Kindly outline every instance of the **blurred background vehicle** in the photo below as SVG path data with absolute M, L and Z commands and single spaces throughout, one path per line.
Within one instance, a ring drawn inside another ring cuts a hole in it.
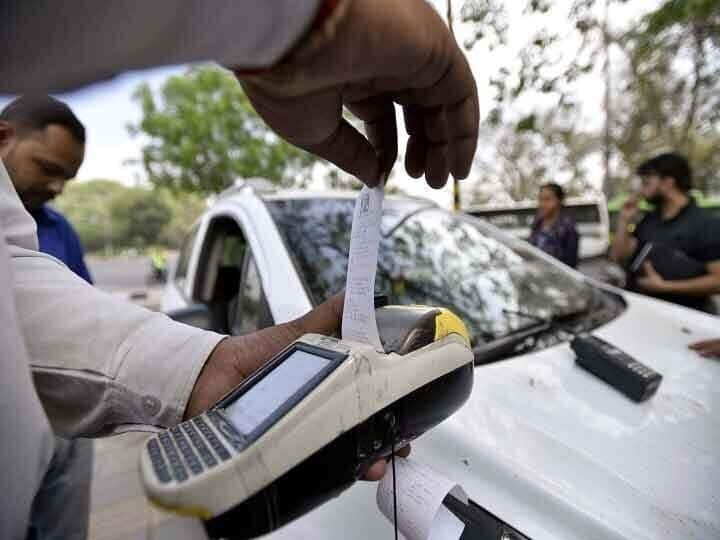
M 610 224 L 607 204 L 604 198 L 600 195 L 591 199 L 575 198 L 570 198 L 565 201 L 563 211 L 575 220 L 581 239 L 579 249 L 579 256 L 582 261 L 606 256 L 609 246 L 609 238 Z M 468 214 L 483 219 L 498 228 L 522 240 L 527 240 L 530 235 L 531 228 L 537 216 L 537 204 L 523 203 L 500 206 L 494 205 L 472 206 L 463 210 Z

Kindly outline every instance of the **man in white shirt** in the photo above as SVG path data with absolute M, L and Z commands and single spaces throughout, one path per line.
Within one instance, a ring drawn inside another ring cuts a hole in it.
M 435 10 L 423 0 L 336 0 L 252 2 L 188 0 L 180 3 L 171 0 L 58 3 L 51 0 L 24 2 L 0 0 L 0 37 L 3 53 L 0 69 L 0 92 L 52 91 L 105 78 L 120 71 L 163 64 L 213 59 L 234 68 L 256 109 L 279 135 L 374 185 L 386 178 L 398 154 L 395 103 L 402 105 L 409 136 L 405 167 L 413 177 L 424 176 L 432 187 L 443 186 L 451 173 L 463 179 L 469 172 L 477 141 L 479 116 L 476 86 L 465 58 Z M 4 167 L 0 167 L 0 231 L 7 245 L 0 244 L 0 385 L 0 475 L 0 539 L 23 539 L 30 502 L 51 454 L 51 431 L 38 399 L 57 434 L 68 436 L 100 436 L 149 426 L 170 426 L 199 413 L 297 337 L 308 331 L 330 334 L 338 330 L 343 300 L 336 296 L 299 319 L 243 337 L 230 338 L 178 324 L 161 315 L 124 303 L 91 287 L 51 257 L 38 253 L 34 224 L 15 194 Z M 0 124 L 0 159 L 15 143 L 13 132 Z M 366 137 L 343 118 L 343 106 L 366 123 Z M 369 479 L 382 477 L 385 465 L 382 461 L 369 471 Z

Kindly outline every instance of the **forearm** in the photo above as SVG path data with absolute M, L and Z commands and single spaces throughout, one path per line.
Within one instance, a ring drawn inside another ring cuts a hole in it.
M 19 321 L 26 341 L 36 388 L 55 431 L 65 436 L 97 436 L 145 426 L 172 426 L 181 420 L 196 380 L 210 354 L 223 336 L 184 325 L 104 293 L 86 283 L 57 261 L 43 254 L 10 246 L 14 278 L 13 285 Z
M 79 0 L 69 3 L 41 0 L 32 2 L 0 2 L 0 31 L 6 51 L 0 67 L 0 89 L 7 93 L 58 90 L 107 78 L 127 70 L 163 65 L 213 60 L 229 65 L 251 68 L 267 67 L 278 61 L 301 37 L 311 25 L 318 8 L 319 0 L 274 0 L 270 2 L 239 2 L 231 0 L 208 2 L 201 0 L 139 2 L 135 0 L 118 0 L 111 2 L 98 2 L 94 0 Z M 60 31 L 59 28 L 72 28 L 72 31 Z
M 633 253 L 636 247 L 636 239 L 629 231 L 629 221 L 622 219 L 620 219 L 616 230 L 610 252 L 610 258 L 615 262 L 622 265 Z
M 664 282 L 663 288 L 662 292 L 669 294 L 685 295 L 702 297 L 720 293 L 720 275 L 715 273 L 711 273 L 700 277 L 684 280 L 669 280 Z

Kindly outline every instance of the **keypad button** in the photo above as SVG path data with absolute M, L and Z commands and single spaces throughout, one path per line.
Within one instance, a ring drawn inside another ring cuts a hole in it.
M 210 411 L 208 416 L 215 426 L 225 437 L 237 451 L 242 451 L 246 446 L 245 439 L 223 415 L 215 411 Z
M 193 420 L 202 434 L 220 459 L 224 461 L 230 458 L 230 454 L 225 446 L 217 437 L 211 428 L 207 424 L 201 416 Z
M 157 439 L 151 439 L 147 445 L 148 453 L 150 457 L 153 468 L 158 479 L 163 483 L 169 483 L 172 479 L 168 470 Z
M 203 467 L 199 460 L 197 455 L 188 441 L 185 435 L 178 426 L 171 429 L 171 434 L 185 461 L 193 474 L 198 474 L 203 471 Z
M 180 463 L 173 466 L 173 475 L 178 482 L 184 481 L 188 479 L 188 474 L 184 466 Z
M 182 425 L 184 431 L 189 437 L 191 442 L 194 446 L 206 466 L 211 467 L 217 465 L 217 460 L 210 450 L 205 441 L 192 423 L 187 422 Z
M 181 460 L 176 448 L 167 432 L 163 432 L 159 436 L 160 443 L 165 452 L 171 469 L 173 473 L 173 477 L 180 482 L 186 480 L 188 476 L 187 472 Z

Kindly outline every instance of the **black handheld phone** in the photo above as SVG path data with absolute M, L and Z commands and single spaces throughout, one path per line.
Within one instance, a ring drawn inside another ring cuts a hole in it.
M 576 363 L 580 366 L 612 386 L 636 402 L 641 402 L 652 396 L 658 389 L 662 380 L 662 375 L 613 345 L 593 335 L 585 333 L 576 336 L 571 343 L 571 347 L 576 354 Z

